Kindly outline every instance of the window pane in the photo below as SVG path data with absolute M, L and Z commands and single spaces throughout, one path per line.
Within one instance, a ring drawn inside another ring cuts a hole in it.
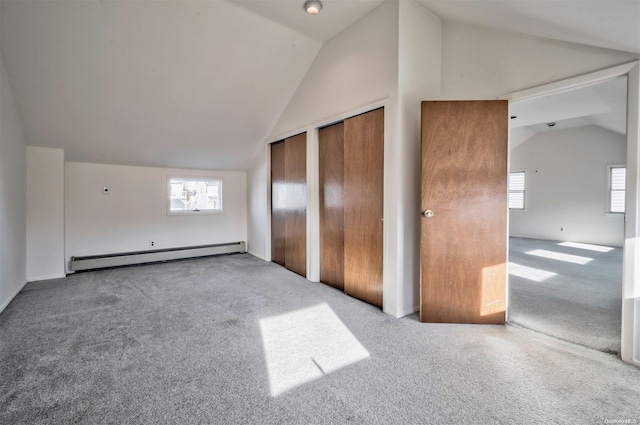
M 525 172 L 511 172 L 509 178 L 509 191 L 525 191 Z
M 171 212 L 184 211 L 222 211 L 222 182 L 219 180 L 215 180 L 183 178 L 171 178 L 169 183 L 170 209 Z
M 625 190 L 626 168 L 617 167 L 615 168 L 611 167 L 611 190 Z
M 625 212 L 625 191 L 611 191 L 611 212 L 617 212 L 621 213 Z
M 524 209 L 525 178 L 525 172 L 511 172 L 509 175 L 509 198 L 508 200 L 510 209 Z
M 509 208 L 512 209 L 523 209 L 524 207 L 524 192 L 510 192 L 509 195 Z

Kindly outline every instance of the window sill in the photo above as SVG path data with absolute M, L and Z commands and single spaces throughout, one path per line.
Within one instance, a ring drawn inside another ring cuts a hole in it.
M 218 215 L 223 214 L 223 210 L 200 210 L 198 211 L 186 210 L 184 211 L 168 211 L 167 214 L 169 216 L 191 216 L 212 215 Z

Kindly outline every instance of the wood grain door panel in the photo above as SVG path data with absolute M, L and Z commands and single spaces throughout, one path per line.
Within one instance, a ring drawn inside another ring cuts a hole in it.
M 384 109 L 380 109 L 344 120 L 344 289 L 347 294 L 382 308 L 383 264 L 383 166 L 384 144 Z
M 477 323 L 503 324 L 505 320 L 506 300 L 507 204 L 507 154 L 508 150 L 507 121 L 507 101 L 435 101 L 422 103 L 422 159 L 421 182 L 422 210 L 433 210 L 433 218 L 421 218 L 421 290 L 420 317 L 422 322 Z
M 306 277 L 306 223 L 307 201 L 306 174 L 306 132 L 302 134 L 285 139 L 285 171 L 286 193 L 285 244 L 285 268 Z
M 341 290 L 344 290 L 344 196 L 343 192 L 344 186 L 344 123 L 339 123 L 319 130 L 319 198 L 320 232 L 320 281 Z
M 271 261 L 285 267 L 285 234 L 286 212 L 286 193 L 285 170 L 285 145 L 283 140 L 270 145 L 271 149 L 271 248 Z

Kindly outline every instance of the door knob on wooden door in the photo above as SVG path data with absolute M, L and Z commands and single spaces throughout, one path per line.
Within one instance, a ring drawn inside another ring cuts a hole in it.
M 422 214 L 424 217 L 429 218 L 433 217 L 434 214 L 433 211 L 429 210 L 425 210 Z

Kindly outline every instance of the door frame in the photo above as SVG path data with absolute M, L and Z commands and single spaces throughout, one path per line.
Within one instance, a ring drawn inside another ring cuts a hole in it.
M 623 248 L 622 314 L 621 321 L 621 359 L 626 362 L 640 367 L 640 130 L 640 60 L 625 64 L 507 94 L 498 98 L 511 102 L 551 95 L 601 83 L 622 76 L 627 77 L 627 143 L 625 224 Z

